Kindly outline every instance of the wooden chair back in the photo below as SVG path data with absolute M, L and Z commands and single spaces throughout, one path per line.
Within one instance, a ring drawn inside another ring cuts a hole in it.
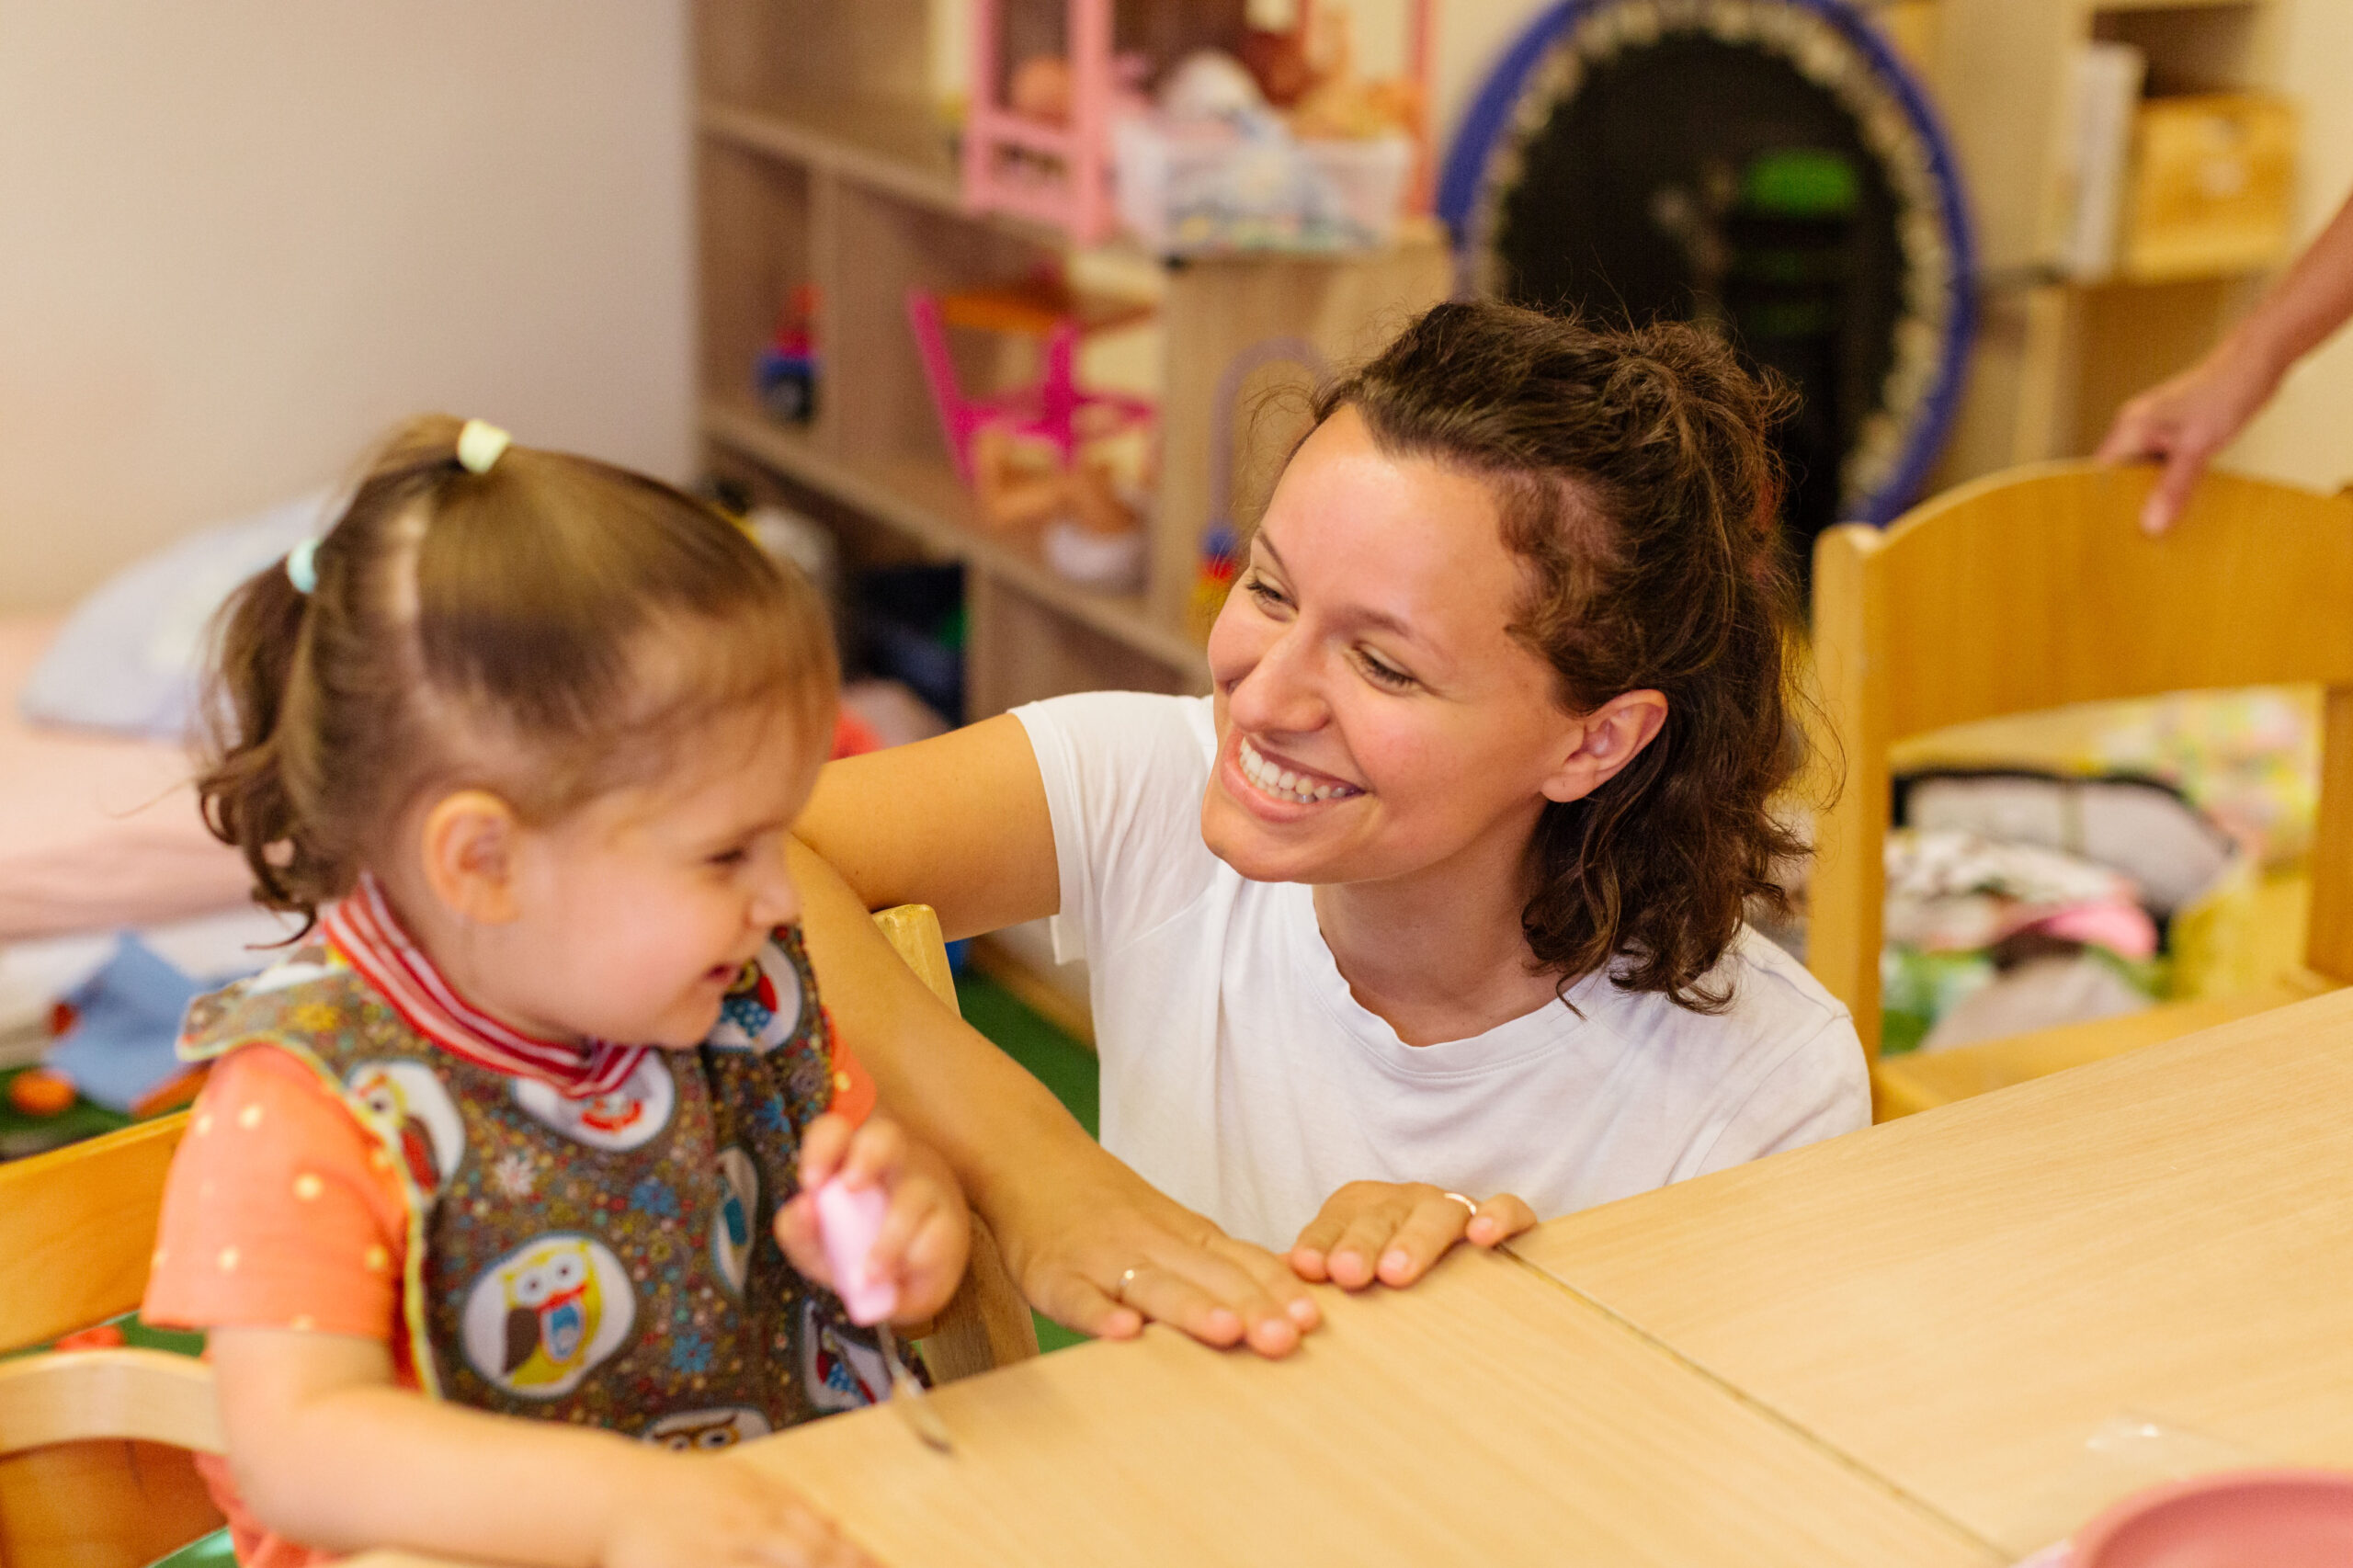
M 938 1381 L 947 1381 L 1038 1355 L 1039 1348 L 1029 1308 L 1010 1277 L 986 1224 L 974 1215 L 971 1256 L 963 1284 L 922 1339 L 926 1362 Z M 935 912 L 928 904 L 905 904 L 875 913 L 874 922 L 903 960 L 952 1011 L 959 1007 L 941 927 Z
M 2155 471 L 2066 461 L 2012 470 L 1963 486 L 1918 506 L 1883 531 L 1854 525 L 1830 529 L 1816 541 L 1813 647 L 1842 790 L 1819 824 L 1810 899 L 1808 967 L 1849 1008 L 1870 1055 L 1879 1055 L 1884 842 L 1892 808 L 1889 749 L 1898 741 L 1948 726 L 2072 704 L 2202 688 L 2313 682 L 2324 687 L 2323 777 L 2306 966 L 2331 983 L 2353 983 L 2353 502 L 2238 475 L 2210 473 L 2172 533 L 2154 541 L 2139 532 L 2137 516 Z
M 210 1366 L 191 1358 L 137 1347 L 51 1351 L 0 1361 L 0 1568 L 139 1568 L 222 1524 L 189 1456 L 222 1449 Z M 0 1168 L 0 1354 L 40 1344 L 135 1310 L 143 1296 L 156 1238 L 166 1168 L 188 1121 L 184 1111 Z M 1032 1319 L 984 1225 L 975 1219 L 972 1262 L 963 1284 L 923 1340 L 927 1364 L 943 1382 L 1038 1353 Z M 940 926 L 928 905 L 908 905 L 880 912 L 875 922 L 901 957 L 952 1009 L 957 1003 Z
M 209 1368 L 191 1358 L 154 1350 L 117 1348 L 43 1353 L 0 1361 L 0 1561 L 9 1568 L 136 1568 L 218 1527 L 222 1521 L 189 1459 L 190 1451 L 219 1451 L 222 1444 Z M 188 1119 L 185 1111 L 0 1168 L 0 1352 L 37 1345 L 134 1310 L 143 1294 L 155 1240 L 165 1170 Z

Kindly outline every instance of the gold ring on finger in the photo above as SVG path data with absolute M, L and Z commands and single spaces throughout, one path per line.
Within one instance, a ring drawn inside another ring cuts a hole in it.
M 1471 1217 L 1475 1218 L 1479 1210 L 1479 1206 L 1476 1200 L 1461 1193 L 1451 1191 L 1446 1191 L 1442 1195 L 1445 1199 L 1462 1205 Z

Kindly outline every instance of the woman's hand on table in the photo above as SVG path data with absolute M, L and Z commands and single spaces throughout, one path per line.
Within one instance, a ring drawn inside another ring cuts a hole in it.
M 1490 1248 L 1536 1224 L 1536 1216 L 1526 1201 L 1507 1193 L 1475 1200 L 1430 1185 L 1359 1181 L 1341 1187 L 1302 1232 L 1289 1256 L 1290 1267 L 1304 1280 L 1333 1283 L 1353 1291 L 1378 1282 L 1399 1288 L 1415 1282 L 1460 1239 Z
M 936 1152 L 910 1139 L 895 1122 L 876 1116 L 856 1129 L 840 1117 L 828 1114 L 813 1120 L 802 1135 L 800 1174 L 802 1190 L 775 1216 L 776 1239 L 798 1271 L 822 1285 L 836 1289 L 820 1238 L 813 1192 L 835 1175 L 853 1189 L 881 1186 L 890 1193 L 889 1208 L 867 1260 L 871 1277 L 894 1283 L 898 1295 L 895 1323 L 926 1323 L 945 1307 L 960 1283 L 968 1259 L 971 1237 L 969 1209 L 955 1177 Z
M 1115 1159 L 1088 1144 L 1093 1169 L 1023 1182 L 1019 1190 L 984 1207 L 1015 1280 L 1031 1303 L 1067 1327 L 1096 1337 L 1126 1338 L 1140 1334 L 1146 1321 L 1162 1321 L 1205 1343 L 1221 1347 L 1242 1344 L 1270 1358 L 1288 1355 L 1321 1320 L 1312 1295 L 1276 1255 L 1225 1235 L 1213 1222 L 1168 1199 Z

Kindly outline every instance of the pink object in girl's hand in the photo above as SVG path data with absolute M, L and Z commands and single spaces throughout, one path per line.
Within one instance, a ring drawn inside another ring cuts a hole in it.
M 853 1322 L 862 1326 L 886 1320 L 898 1305 L 898 1291 L 893 1282 L 868 1280 L 865 1267 L 888 1209 L 888 1196 L 880 1186 L 851 1189 L 836 1176 L 817 1187 L 814 1197 L 821 1238 L 836 1291 Z

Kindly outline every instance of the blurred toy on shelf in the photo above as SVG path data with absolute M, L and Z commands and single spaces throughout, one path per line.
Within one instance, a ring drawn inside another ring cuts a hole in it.
M 1041 554 L 1060 575 L 1086 585 L 1121 590 L 1139 586 L 1146 556 L 1145 515 L 1149 503 L 1150 437 L 1157 409 L 1150 399 L 1082 385 L 1076 374 L 1077 347 L 1086 334 L 1135 324 L 1152 312 L 1147 302 L 1074 291 L 1059 272 L 1042 272 L 1013 283 L 939 294 L 915 290 L 908 295 L 909 316 L 936 408 L 960 478 L 972 490 L 983 518 L 994 531 L 1038 533 Z M 950 327 L 1037 340 L 1042 367 L 1039 379 L 994 394 L 972 396 L 961 385 L 947 335 Z
M 1059 462 L 1051 449 L 995 426 L 978 430 L 972 442 L 973 492 L 983 516 L 992 528 L 1006 531 L 1037 530 L 1045 562 L 1066 580 L 1106 590 L 1129 591 L 1141 586 L 1147 555 L 1151 490 L 1144 475 L 1122 476 L 1118 462 L 1096 457 Z
M 1083 245 L 1108 238 L 1115 216 L 1146 245 L 1168 255 L 1254 250 L 1344 251 L 1389 244 L 1404 210 L 1427 210 L 1429 186 L 1427 114 L 1431 29 L 1430 0 L 1408 0 L 1404 72 L 1393 80 L 1365 80 L 1358 72 L 1352 14 L 1344 0 L 1295 0 L 1289 28 L 1257 28 L 1242 4 L 1196 5 L 1163 0 L 1115 23 L 1113 0 L 1066 0 L 1057 39 L 1048 0 L 970 0 L 972 46 L 962 146 L 964 199 L 975 211 L 1008 213 L 1056 225 Z M 1120 38 L 1121 26 L 1149 37 Z
M 872 676 L 895 682 L 911 691 L 949 728 L 963 722 L 965 715 L 965 653 L 967 627 L 963 567 L 952 564 L 891 567 L 862 573 L 855 587 L 854 625 L 858 664 Z
M 1013 285 L 980 288 L 940 294 L 915 289 L 907 294 L 907 308 L 926 378 L 959 475 L 969 485 L 974 482 L 972 444 L 975 433 L 988 426 L 1050 445 L 1067 467 L 1083 443 L 1152 423 L 1156 410 L 1149 399 L 1081 386 L 1074 366 L 1079 341 L 1087 332 L 1133 323 L 1151 312 L 1148 304 L 1080 297 L 1056 274 L 1040 274 Z M 972 396 L 962 391 L 946 335 L 949 327 L 1036 338 L 1042 341 L 1042 369 L 1039 380 L 994 394 Z
M 774 417 L 790 424 L 807 425 L 815 417 L 819 363 L 814 330 L 817 304 L 815 286 L 803 283 L 793 288 L 779 316 L 774 336 L 758 357 L 755 371 L 756 389 L 762 404 Z

